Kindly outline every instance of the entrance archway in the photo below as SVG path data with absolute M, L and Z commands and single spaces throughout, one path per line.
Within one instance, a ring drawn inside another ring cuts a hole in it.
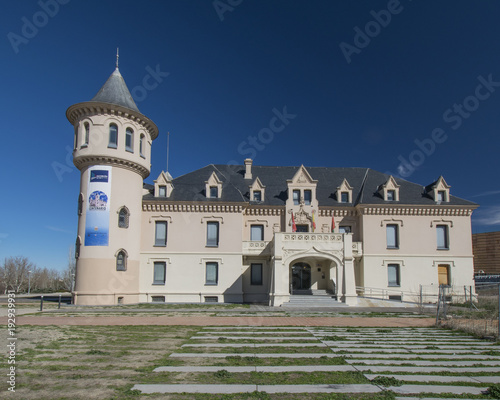
M 300 263 L 295 263 L 292 267 L 292 290 L 311 290 L 311 268 L 309 264 L 302 262 L 298 262 Z

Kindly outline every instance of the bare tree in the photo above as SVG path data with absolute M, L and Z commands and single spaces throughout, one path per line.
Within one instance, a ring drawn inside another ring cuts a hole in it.
M 10 289 L 16 292 L 27 291 L 28 287 L 28 271 L 35 270 L 35 265 L 29 261 L 28 257 L 18 256 L 16 257 L 9 257 L 5 259 L 2 270 L 2 276 L 6 289 Z

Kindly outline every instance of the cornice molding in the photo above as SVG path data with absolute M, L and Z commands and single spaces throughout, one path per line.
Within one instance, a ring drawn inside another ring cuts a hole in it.
M 87 155 L 75 157 L 73 161 L 75 166 L 80 170 L 86 167 L 94 165 L 109 165 L 119 167 L 125 169 L 130 170 L 141 175 L 143 179 L 147 178 L 150 173 L 149 169 L 143 166 L 132 161 L 116 157 L 108 156 L 102 156 Z
M 204 212 L 217 213 L 242 213 L 244 208 L 242 205 L 220 204 L 194 204 L 172 203 L 167 203 L 149 202 L 145 201 L 147 202 L 143 202 L 143 211 L 156 212 L 199 212 L 206 213 Z
M 441 205 L 442 206 L 420 207 L 409 206 L 403 207 L 389 207 L 385 206 L 377 207 L 378 206 L 370 207 L 360 207 L 359 211 L 361 215 L 393 215 L 416 216 L 470 216 L 476 207 L 469 207 L 465 206 L 461 207 L 457 206 L 453 207 L 448 207 Z

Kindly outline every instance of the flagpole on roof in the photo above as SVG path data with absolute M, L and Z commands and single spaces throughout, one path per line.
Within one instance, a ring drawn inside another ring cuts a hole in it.
M 171 133 L 167 132 L 167 163 L 166 168 L 167 176 L 168 178 L 169 162 L 169 138 L 170 134 Z

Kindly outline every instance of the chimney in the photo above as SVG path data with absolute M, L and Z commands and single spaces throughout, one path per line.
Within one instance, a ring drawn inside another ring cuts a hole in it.
M 248 158 L 244 160 L 245 166 L 245 172 L 244 179 L 252 179 L 252 173 L 251 169 L 252 165 L 252 159 Z

